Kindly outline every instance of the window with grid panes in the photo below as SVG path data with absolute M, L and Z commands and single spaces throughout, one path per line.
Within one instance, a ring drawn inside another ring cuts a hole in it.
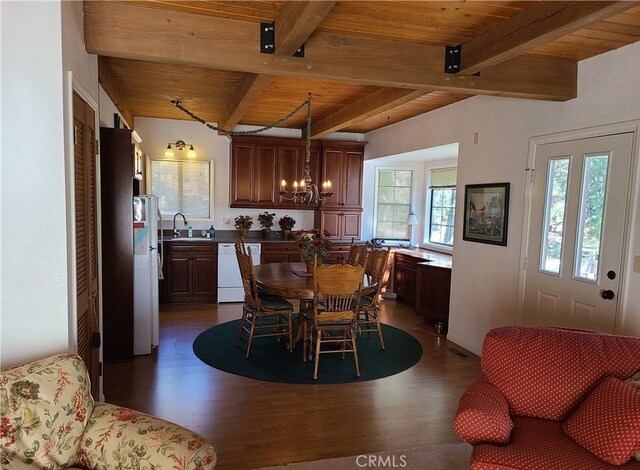
M 376 226 L 374 230 L 375 238 L 399 240 L 409 240 L 410 230 L 408 223 L 408 217 L 410 212 L 413 174 L 412 170 L 388 169 L 379 169 L 377 176 L 376 201 Z
M 453 245 L 455 215 L 456 187 L 457 168 L 443 168 L 441 169 L 433 169 L 430 173 L 430 207 L 428 216 L 429 223 L 429 235 L 428 239 L 429 243 L 451 246 Z
M 213 205 L 212 194 L 212 162 L 204 160 L 191 161 L 150 159 L 150 192 L 158 197 L 158 203 L 161 214 L 171 216 L 178 212 L 182 212 L 187 218 L 212 218 L 211 209 Z

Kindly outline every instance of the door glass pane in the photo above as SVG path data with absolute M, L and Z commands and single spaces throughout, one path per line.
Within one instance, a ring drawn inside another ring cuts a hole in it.
M 601 245 L 601 238 L 609 156 L 610 155 L 590 155 L 585 157 L 579 214 L 578 234 L 576 247 L 575 278 L 596 281 L 598 274 L 598 263 Z
M 548 174 L 545 204 L 545 219 L 540 264 L 541 271 L 557 274 L 560 273 L 561 265 L 565 215 L 566 209 L 569 161 L 568 157 L 549 159 L 548 166 Z

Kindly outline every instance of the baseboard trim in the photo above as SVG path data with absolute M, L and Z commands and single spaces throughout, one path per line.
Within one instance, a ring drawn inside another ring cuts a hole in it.
M 481 346 L 477 347 L 476 345 L 472 345 L 458 337 L 456 335 L 448 334 L 446 339 L 457 345 L 479 356 L 481 351 Z

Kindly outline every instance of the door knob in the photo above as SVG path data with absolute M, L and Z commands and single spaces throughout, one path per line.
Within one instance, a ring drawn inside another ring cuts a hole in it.
M 606 300 L 612 300 L 615 296 L 614 292 L 611 290 L 605 290 L 601 292 L 601 297 Z

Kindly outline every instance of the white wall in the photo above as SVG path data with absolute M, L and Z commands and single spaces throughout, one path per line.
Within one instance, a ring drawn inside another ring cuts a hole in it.
M 412 211 L 417 215 L 420 225 L 413 228 L 411 240 L 412 244 L 434 249 L 442 250 L 442 247 L 429 246 L 423 242 L 428 238 L 425 234 L 428 225 L 423 215 L 429 202 L 427 198 L 429 172 L 434 168 L 448 168 L 457 166 L 457 158 L 435 159 L 429 158 L 425 161 L 405 161 L 399 156 L 391 160 L 370 158 L 364 161 L 363 198 L 363 216 L 361 238 L 367 240 L 374 238 L 375 196 L 377 170 L 384 168 L 399 168 L 413 170 L 413 189 L 411 207 Z
M 61 2 L 62 20 L 62 39 L 63 67 L 64 71 L 73 71 L 74 77 L 83 87 L 96 102 L 98 102 L 98 60 L 96 55 L 89 54 L 85 51 L 84 42 L 83 19 L 83 1 L 64 0 Z
M 377 170 L 387 168 L 413 170 L 413 188 L 411 210 L 418 215 L 424 211 L 425 171 L 425 164 L 421 162 L 396 160 L 392 163 L 387 161 L 378 163 L 374 160 L 368 160 L 364 162 L 363 185 L 363 212 L 361 232 L 361 238 L 366 241 L 374 237 L 375 199 L 375 188 L 377 181 Z M 421 226 L 413 228 L 411 243 L 416 244 L 420 241 L 422 232 Z
M 369 143 L 365 149 L 367 159 L 436 146 L 455 141 L 460 142 L 458 166 L 458 187 L 463 189 L 466 184 L 507 181 L 511 183 L 511 192 L 508 246 L 502 247 L 462 241 L 462 213 L 457 213 L 450 313 L 449 338 L 464 347 L 479 353 L 485 333 L 496 326 L 516 323 L 517 285 L 522 234 L 525 180 L 529 141 L 531 137 L 587 127 L 640 119 L 640 81 L 633 78 L 640 76 L 640 42 L 585 61 L 579 64 L 578 98 L 565 103 L 542 102 L 491 97 L 474 97 L 418 117 L 366 134 L 365 138 Z M 627 296 L 616 332 L 640 336 L 640 274 L 632 272 L 630 258 L 627 264 L 626 292 Z M 634 225 L 630 236 L 631 254 L 640 255 L 640 189 L 636 187 L 631 217 Z M 458 191 L 457 207 L 463 207 L 463 191 Z M 474 135 L 477 131 L 479 142 L 474 145 Z M 635 173 L 640 173 L 637 159 Z
M 61 6 L 59 1 L 35 2 L 4 2 L 0 3 L 1 14 L 2 124 L 2 142 L 1 209 L 2 231 L 0 235 L 1 262 L 1 327 L 0 366 L 4 368 L 51 354 L 68 351 L 67 256 L 63 114 L 63 88 Z

